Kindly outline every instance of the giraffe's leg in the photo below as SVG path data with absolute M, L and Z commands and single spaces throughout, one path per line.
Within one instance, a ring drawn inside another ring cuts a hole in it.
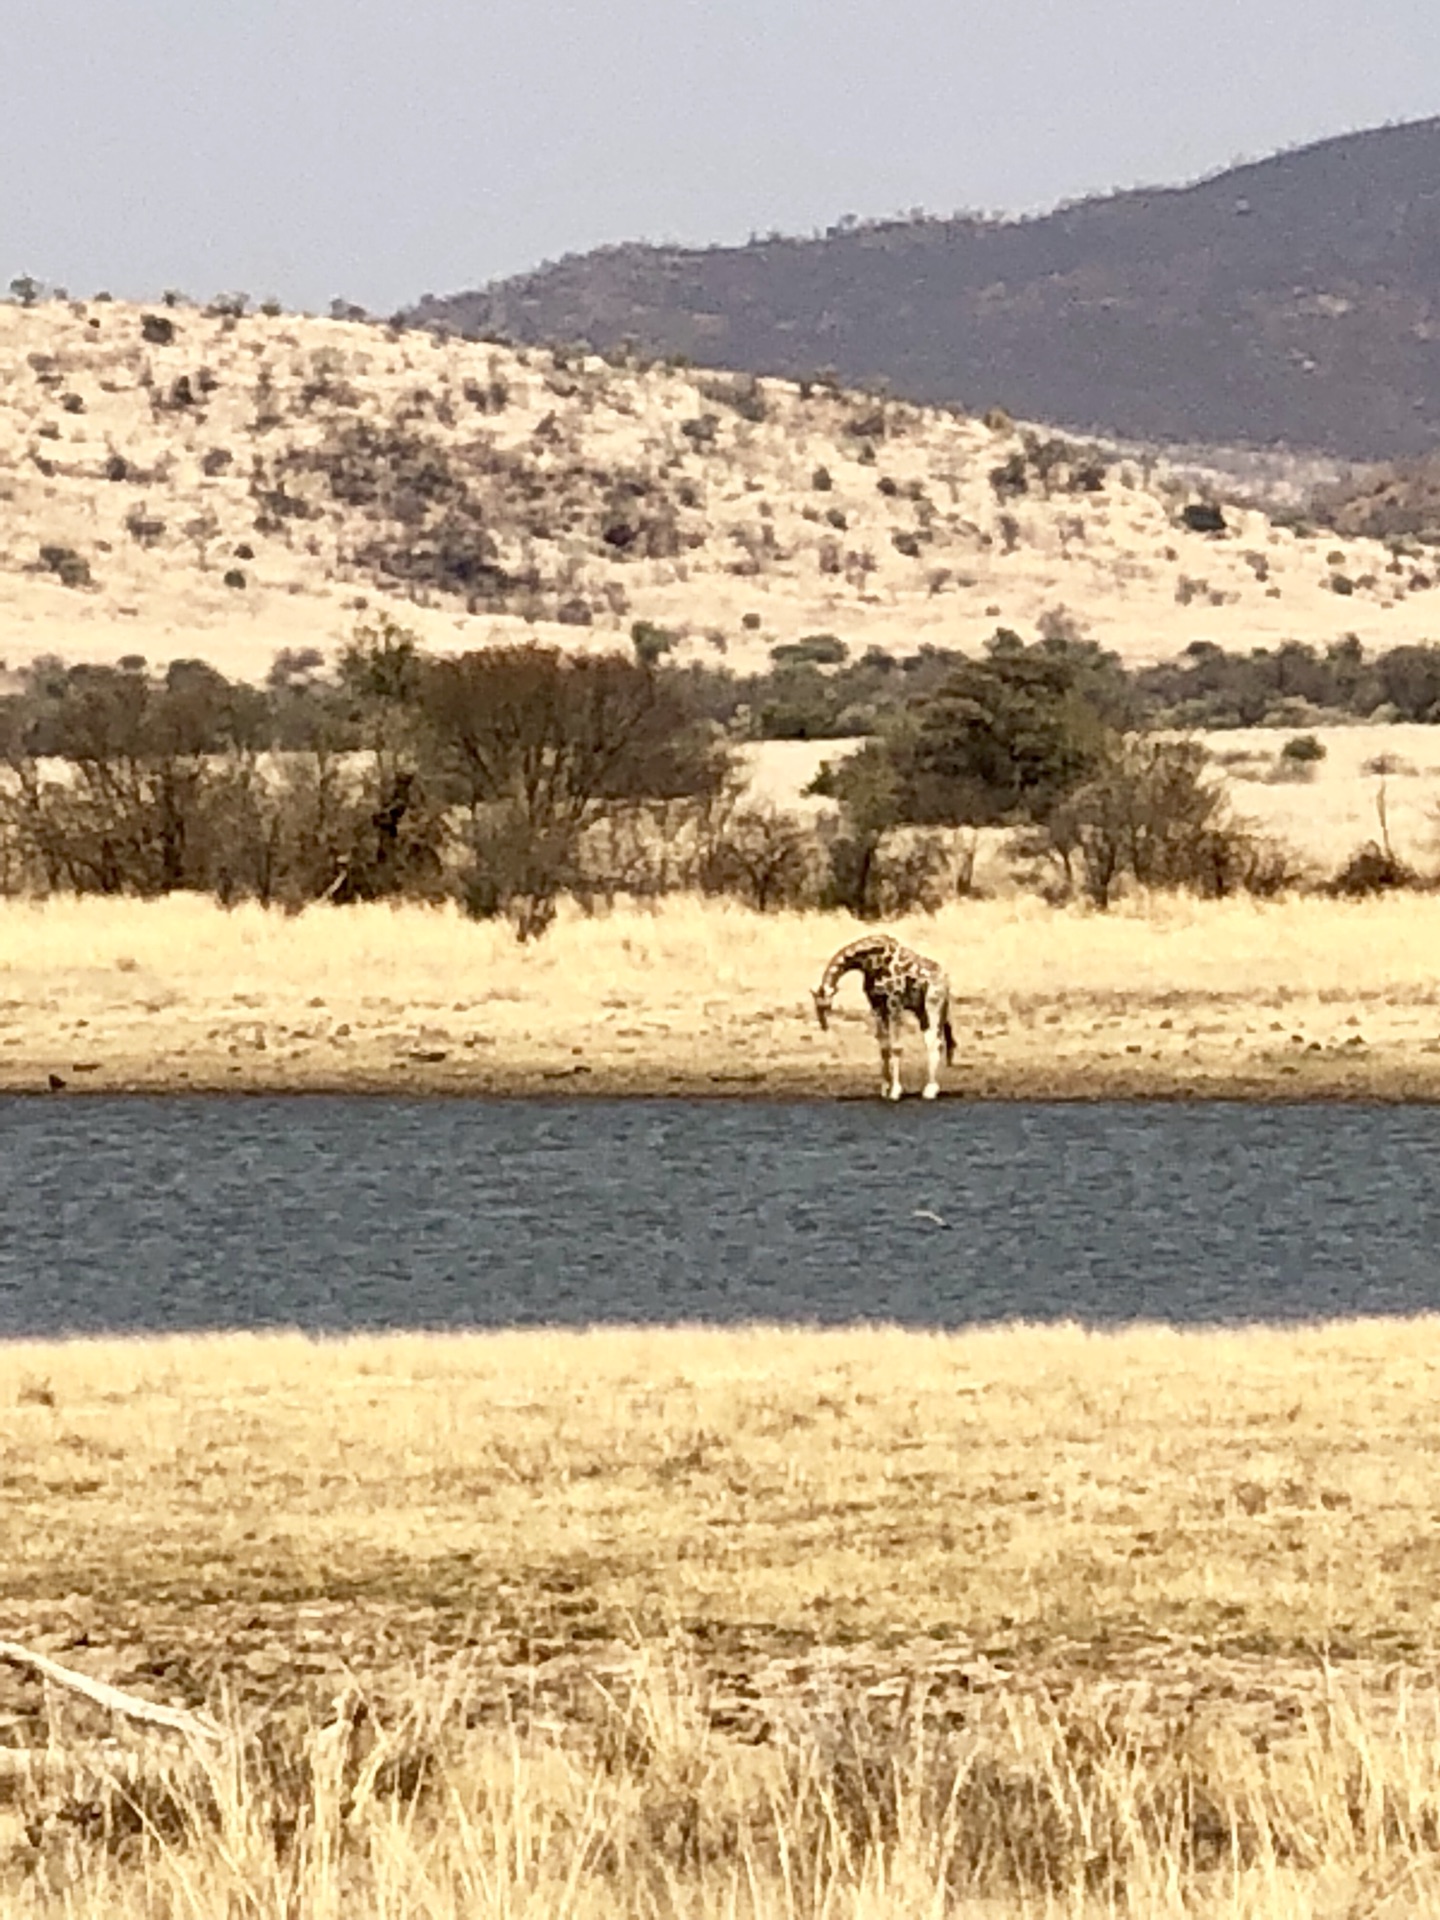
M 901 1086 L 898 1053 L 895 1043 L 895 1033 L 892 1021 L 887 1012 L 877 1012 L 876 1017 L 876 1031 L 880 1049 L 882 1077 L 882 1098 L 898 1101 L 901 1097 Z
M 928 1101 L 938 1097 L 939 1091 L 938 1076 L 941 1053 L 941 1036 L 937 1022 L 932 1018 L 926 1025 L 924 1032 L 927 1061 L 927 1076 L 922 1095 Z

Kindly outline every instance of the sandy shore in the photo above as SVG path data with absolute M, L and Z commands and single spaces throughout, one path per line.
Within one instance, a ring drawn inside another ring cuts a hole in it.
M 318 909 L 295 918 L 177 897 L 157 902 L 62 901 L 0 907 L 0 1090 L 74 1096 L 94 1091 L 871 1098 L 878 1089 L 877 1053 L 857 980 L 846 983 L 830 1033 L 817 1030 L 808 993 L 830 953 L 858 930 L 842 916 L 767 916 L 689 899 L 586 918 L 569 912 L 542 943 L 522 948 L 505 928 L 422 908 Z M 947 1097 L 1440 1099 L 1440 900 L 1413 896 L 1368 904 L 1157 901 L 1104 916 L 1020 899 L 961 905 L 895 930 L 948 965 L 956 993 L 957 1062 L 943 1078 Z M 906 1045 L 906 1087 L 918 1089 L 923 1059 L 917 1034 Z

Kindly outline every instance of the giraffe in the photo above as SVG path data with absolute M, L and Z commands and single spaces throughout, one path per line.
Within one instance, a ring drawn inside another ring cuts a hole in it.
M 873 1012 L 881 1056 L 882 1097 L 899 1101 L 902 1092 L 899 1059 L 899 1022 L 903 1011 L 913 1012 L 925 1037 L 928 1073 L 922 1096 L 929 1100 L 938 1097 L 938 1070 L 942 1043 L 947 1064 L 953 1061 L 955 1043 L 950 1018 L 950 989 L 947 976 L 940 964 L 909 949 L 889 934 L 866 934 L 842 947 L 829 961 L 813 996 L 820 1027 L 825 1030 L 840 979 L 852 970 L 861 972 L 864 992 Z

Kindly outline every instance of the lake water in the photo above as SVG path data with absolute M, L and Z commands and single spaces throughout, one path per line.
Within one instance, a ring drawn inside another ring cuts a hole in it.
M 885 1103 L 409 1101 L 371 1098 L 0 1099 L 0 1335 L 292 1325 L 313 1329 L 748 1320 L 831 1323 L 870 1319 L 939 1328 L 1011 1318 L 1212 1323 L 1440 1309 L 1440 1109 L 1427 1107 Z

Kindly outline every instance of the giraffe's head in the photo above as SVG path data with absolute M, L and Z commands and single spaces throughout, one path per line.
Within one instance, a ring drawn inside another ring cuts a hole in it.
M 817 989 L 812 989 L 812 996 L 819 1025 L 822 1030 L 827 1030 L 829 1013 L 834 997 L 834 990 L 822 986 Z

